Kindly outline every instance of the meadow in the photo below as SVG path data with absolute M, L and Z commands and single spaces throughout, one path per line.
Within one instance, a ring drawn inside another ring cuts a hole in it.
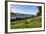
M 22 28 L 40 28 L 42 25 L 41 20 L 41 16 L 39 16 L 32 18 L 28 18 L 20 20 L 17 20 L 16 22 L 16 20 L 12 22 L 11 23 L 11 29 L 15 29 Z

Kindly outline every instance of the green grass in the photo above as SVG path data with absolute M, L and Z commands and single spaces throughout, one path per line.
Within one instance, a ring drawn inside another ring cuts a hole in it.
M 41 16 L 33 18 L 31 18 L 23 20 L 19 20 L 17 21 L 11 22 L 11 27 L 12 29 L 21 28 L 37 28 L 41 27 Z

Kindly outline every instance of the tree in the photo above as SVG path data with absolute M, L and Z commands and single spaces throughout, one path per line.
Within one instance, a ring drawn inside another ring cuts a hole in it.
M 38 6 L 39 12 L 38 11 L 37 16 L 41 16 L 42 12 L 42 7 L 40 6 Z

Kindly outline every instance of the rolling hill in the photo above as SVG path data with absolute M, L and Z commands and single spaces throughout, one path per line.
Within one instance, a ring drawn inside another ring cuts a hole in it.
M 11 13 L 12 18 L 13 17 L 16 16 L 20 17 L 18 16 L 22 16 L 23 18 L 23 16 L 28 17 L 36 16 L 32 14 L 27 14 L 15 13 Z
M 28 19 L 15 21 L 11 23 L 11 29 L 22 28 L 40 28 L 42 26 L 41 21 L 41 16 L 37 17 Z

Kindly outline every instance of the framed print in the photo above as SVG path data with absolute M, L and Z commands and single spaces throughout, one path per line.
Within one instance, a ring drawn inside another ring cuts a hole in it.
M 6 1 L 5 4 L 5 32 L 18 32 L 16 33 L 21 32 L 34 32 L 45 31 L 45 3 L 39 2 L 30 2 L 18 1 Z

